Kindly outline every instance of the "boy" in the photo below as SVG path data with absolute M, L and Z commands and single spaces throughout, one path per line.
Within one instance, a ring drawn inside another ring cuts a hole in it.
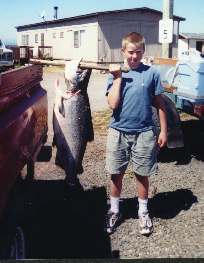
M 158 147 L 164 147 L 167 141 L 167 124 L 165 110 L 161 94 L 163 91 L 161 84 L 159 73 L 152 67 L 145 65 L 140 62 L 145 51 L 145 41 L 143 36 L 135 31 L 125 36 L 122 41 L 122 52 L 124 57 L 125 65 L 130 70 L 126 73 L 121 73 L 121 69 L 119 65 L 110 65 L 109 70 L 110 71 L 107 88 L 107 97 L 108 103 L 113 112 L 108 131 L 106 157 L 106 169 L 111 174 L 110 195 L 110 202 L 111 206 L 107 216 L 107 232 L 111 234 L 115 229 L 121 218 L 121 214 L 119 210 L 119 202 L 122 186 L 122 180 L 129 161 L 131 161 L 133 170 L 136 176 L 138 195 L 139 208 L 138 212 L 139 222 L 139 230 L 142 235 L 149 235 L 153 230 L 153 226 L 147 209 L 149 181 L 148 177 L 155 174 L 157 170 L 157 155 Z M 153 125 L 152 116 L 152 104 L 158 109 L 161 131 L 157 139 Z

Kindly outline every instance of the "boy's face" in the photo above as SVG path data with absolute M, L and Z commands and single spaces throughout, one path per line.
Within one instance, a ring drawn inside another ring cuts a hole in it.
M 130 68 L 137 68 L 139 65 L 141 60 L 144 53 L 144 49 L 142 45 L 139 46 L 132 43 L 128 43 L 125 49 L 122 49 L 122 52 L 124 57 L 127 61 L 128 64 Z

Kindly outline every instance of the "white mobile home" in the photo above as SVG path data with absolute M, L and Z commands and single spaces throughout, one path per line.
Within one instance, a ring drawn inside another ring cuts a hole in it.
M 183 55 L 182 54 L 190 50 L 196 50 L 204 53 L 204 33 L 182 33 L 179 35 L 178 50 L 178 56 L 179 58 Z
M 146 42 L 146 55 L 160 57 L 162 52 L 161 44 L 158 42 L 159 26 L 159 20 L 162 19 L 162 12 L 144 7 L 142 8 L 128 9 L 122 10 L 99 12 L 85 15 L 60 19 L 55 19 L 51 21 L 47 21 L 17 27 L 17 42 L 18 46 L 28 46 L 33 47 L 33 53 L 35 57 L 39 56 L 39 50 L 43 47 L 49 49 L 52 58 L 59 59 L 74 59 L 82 57 L 86 60 L 96 61 L 97 62 L 102 61 L 107 62 L 111 61 L 117 62 L 122 60 L 120 49 L 121 49 L 121 40 L 123 36 L 129 32 L 134 31 L 140 32 L 145 36 Z M 177 56 L 179 29 L 179 22 L 185 20 L 185 18 L 174 16 L 174 34 L 172 46 L 173 56 Z M 44 56 L 46 56 L 46 52 L 44 52 Z

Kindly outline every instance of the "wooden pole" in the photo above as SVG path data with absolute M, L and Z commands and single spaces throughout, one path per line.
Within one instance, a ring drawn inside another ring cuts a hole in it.
M 84 69 L 94 69 L 98 70 L 109 71 L 109 67 L 104 65 L 100 65 L 96 63 L 92 62 L 82 61 L 79 64 L 79 68 Z M 30 59 L 30 63 L 35 64 L 46 65 L 63 66 L 65 65 L 66 61 L 64 60 L 53 61 L 47 60 L 34 59 Z M 129 70 L 128 68 L 122 67 L 122 71 L 124 72 L 128 72 Z
M 173 12 L 174 0 L 163 0 L 163 20 L 168 19 L 173 19 Z M 162 57 L 164 58 L 168 58 L 172 57 L 172 45 L 168 43 L 163 43 L 162 46 Z

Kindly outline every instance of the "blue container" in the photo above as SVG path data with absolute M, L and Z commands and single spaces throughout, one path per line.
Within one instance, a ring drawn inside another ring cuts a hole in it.
M 193 56 L 189 56 L 181 61 L 177 63 L 175 73 L 173 80 L 173 86 L 177 87 L 177 89 L 175 93 L 180 99 L 184 99 L 197 104 L 203 104 L 204 102 L 204 58 L 203 58 L 199 55 L 191 55 Z

